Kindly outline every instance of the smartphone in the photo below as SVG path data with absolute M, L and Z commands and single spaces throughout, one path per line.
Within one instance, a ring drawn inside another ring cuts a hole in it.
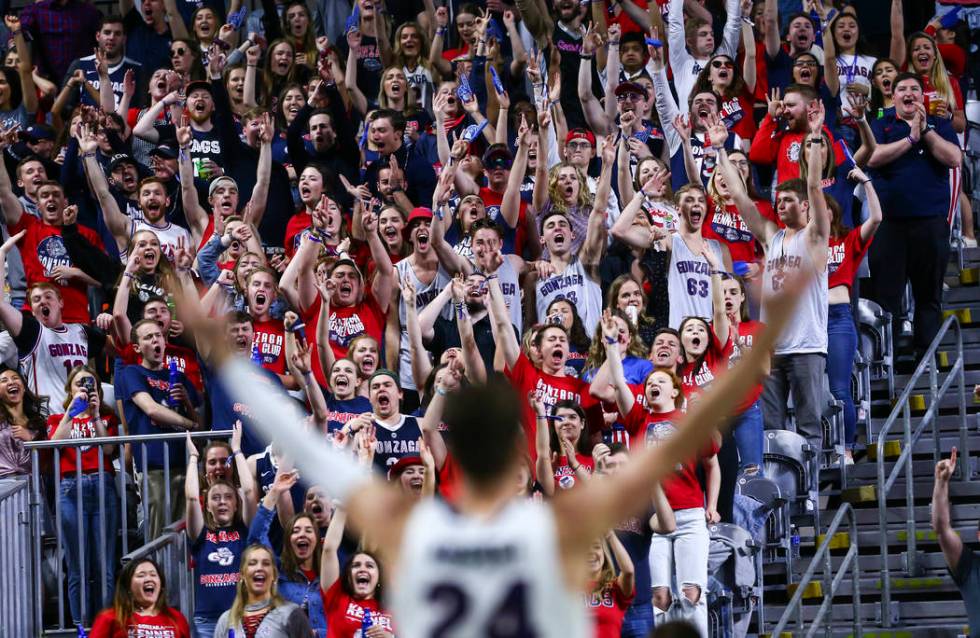
M 88 376 L 81 379 L 79 383 L 81 387 L 85 389 L 89 393 L 95 392 L 95 380 L 92 376 Z

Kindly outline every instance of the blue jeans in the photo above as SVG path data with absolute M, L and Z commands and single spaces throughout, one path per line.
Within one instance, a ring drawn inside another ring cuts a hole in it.
M 851 379 L 854 363 L 854 356 L 857 350 L 858 338 L 850 304 L 834 304 L 829 306 L 828 319 L 828 345 L 826 369 L 831 393 L 835 398 L 843 403 L 843 416 L 845 432 L 844 445 L 846 449 L 853 449 L 855 445 L 856 431 L 856 411 L 851 392 Z
M 739 471 L 743 470 L 747 467 L 754 465 L 761 470 L 763 461 L 764 433 L 764 425 L 762 412 L 758 400 L 755 403 L 736 417 L 732 427 L 732 431 L 739 457 Z
M 628 608 L 624 618 L 621 630 L 621 638 L 647 638 L 654 625 L 654 618 L 651 600 L 649 591 L 645 592 L 637 592 L 638 596 L 646 596 L 646 600 L 641 602 L 635 602 Z
M 213 638 L 214 636 L 218 619 L 209 617 L 195 615 L 193 619 L 193 633 L 198 638 Z
M 73 473 L 63 477 L 60 484 L 61 531 L 66 551 L 69 603 L 73 622 L 87 625 L 97 612 L 112 603 L 116 569 L 116 538 L 119 526 L 119 503 L 114 476 L 107 472 L 82 474 L 80 481 Z M 82 613 L 81 590 L 82 577 L 85 579 L 85 619 Z M 100 510 L 100 482 L 104 487 L 104 522 Z M 101 545 L 101 536 L 103 528 L 105 532 L 105 547 Z M 106 598 L 101 597 L 103 581 L 106 588 Z M 81 511 L 78 507 L 79 488 L 81 492 Z M 81 572 L 84 557 L 85 575 Z M 79 545 L 79 533 L 82 537 L 81 549 Z

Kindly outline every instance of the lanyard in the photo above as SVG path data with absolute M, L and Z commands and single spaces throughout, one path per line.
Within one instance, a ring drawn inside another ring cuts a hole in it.
M 844 66 L 845 74 L 847 81 L 847 85 L 852 83 L 857 72 L 858 66 L 858 60 L 859 54 L 855 52 L 851 65 L 847 66 L 847 65 Z

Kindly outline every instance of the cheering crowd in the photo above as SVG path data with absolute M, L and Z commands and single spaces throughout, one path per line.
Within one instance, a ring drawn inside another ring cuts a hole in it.
M 264 0 L 253 7 L 236 0 L 123 0 L 107 15 L 83 0 L 41 0 L 4 16 L 0 116 L 3 299 L 0 303 L 0 477 L 31 473 L 30 441 L 231 429 L 234 436 L 202 445 L 131 445 L 121 467 L 111 446 L 72 448 L 44 473 L 60 506 L 71 621 L 93 627 L 92 636 L 310 636 L 390 638 L 399 632 L 385 605 L 383 569 L 370 538 L 345 534 L 345 510 L 291 469 L 288 452 L 259 436 L 246 409 L 215 373 L 215 357 L 227 350 L 253 360 L 256 373 L 290 393 L 309 413 L 309 437 L 327 437 L 402 487 L 406 499 L 453 498 L 459 476 L 444 441 L 443 409 L 452 392 L 502 373 L 519 393 L 527 438 L 526 473 L 514 492 L 547 499 L 630 463 L 630 450 L 668 438 L 688 405 L 744 354 L 765 322 L 764 301 L 795 279 L 807 280 L 794 318 L 772 353 L 770 372 L 742 402 L 729 430 L 653 490 L 648 514 L 625 521 L 582 557 L 596 584 L 587 604 L 602 638 L 646 636 L 655 623 L 684 618 L 707 636 L 708 524 L 733 521 L 736 479 L 763 475 L 763 430 L 793 428 L 816 450 L 827 448 L 821 418 L 828 395 L 843 403 L 844 440 L 827 450 L 853 463 L 857 416 L 850 388 L 857 338 L 853 309 L 859 292 L 891 312 L 901 335 L 907 284 L 915 308 L 907 354 L 922 354 L 940 327 L 942 286 L 954 226 L 965 245 L 975 245 L 973 213 L 961 177 L 968 30 L 959 9 L 906 17 L 902 0 L 587 0 L 454 2 L 359 0 Z M 195 568 L 193 617 L 168 606 L 162 567 L 146 559 L 118 568 L 118 472 L 136 476 L 149 539 L 183 517 Z

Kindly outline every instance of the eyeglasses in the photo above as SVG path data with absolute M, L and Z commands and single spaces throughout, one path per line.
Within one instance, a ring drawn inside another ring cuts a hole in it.
M 734 65 L 732 61 L 716 60 L 711 61 L 711 66 L 716 69 L 725 68 L 730 69 L 734 69 Z
M 589 142 L 585 141 L 574 141 L 567 144 L 567 147 L 572 150 L 589 150 L 593 147 Z
M 794 63 L 793 67 L 817 67 L 817 62 L 810 60 L 806 60 L 804 61 L 798 61 Z
M 817 146 L 825 144 L 823 139 L 808 139 L 806 142 L 806 146 Z
M 627 93 L 616 96 L 617 102 L 624 102 L 628 101 L 632 102 L 636 102 L 641 100 L 643 96 L 633 93 Z
M 178 56 L 182 56 L 186 54 L 187 53 L 187 49 L 183 47 L 178 47 L 180 48 L 176 48 L 171 51 L 171 57 Z

